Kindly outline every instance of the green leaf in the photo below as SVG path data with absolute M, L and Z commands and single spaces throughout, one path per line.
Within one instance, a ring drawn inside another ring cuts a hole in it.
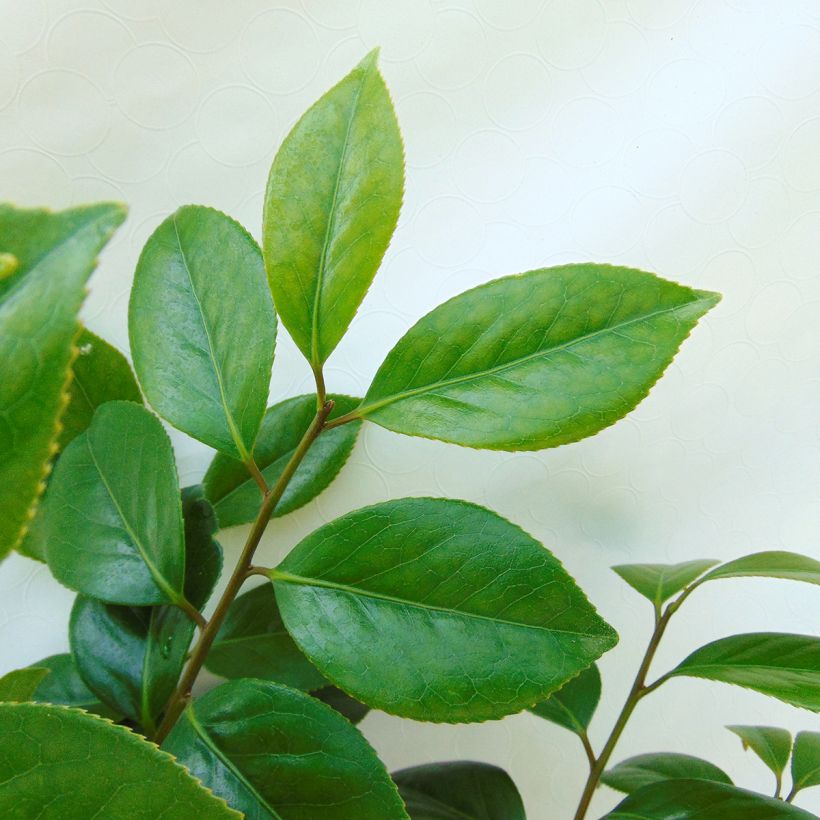
M 174 606 L 132 607 L 111 605 L 79 595 L 72 610 L 70 633 L 72 650 L 82 677 L 101 700 L 145 729 L 147 733 L 153 734 L 162 710 L 178 682 L 195 629 L 194 624 L 182 610 Z M 221 570 L 221 549 L 211 536 L 217 527 L 211 506 L 201 497 L 201 488 L 193 487 L 182 491 L 186 538 L 186 597 L 199 609 L 206 602 Z
M 404 178 L 402 140 L 389 94 L 376 65 L 377 51 L 373 51 L 344 79 L 315 103 L 300 119 L 283 142 L 272 165 L 266 191 L 263 221 L 263 246 L 269 281 L 278 313 L 300 350 L 316 369 L 326 360 L 346 331 L 374 277 L 394 231 L 402 201 Z
M 159 420 L 142 406 L 127 402 L 109 402 L 98 409 L 88 430 L 73 440 L 58 460 L 42 510 L 47 560 L 54 576 L 66 586 L 84 594 L 113 603 L 140 605 L 183 601 L 184 553 L 182 519 L 175 463 L 171 443 Z
M 311 692 L 312 696 L 320 700 L 341 714 L 354 725 L 360 723 L 370 710 L 368 706 L 356 700 L 337 687 L 329 685 Z
M 594 664 L 569 681 L 545 700 L 530 707 L 529 711 L 538 716 L 565 728 L 579 735 L 585 735 L 600 698 L 601 692 L 601 678 L 597 665 Z
M 407 807 L 411 820 L 503 820 L 525 820 L 526 816 L 522 799 L 513 781 L 503 769 L 484 763 L 468 761 L 455 761 L 422 765 L 394 772 L 392 776 Z
M 207 785 L 250 818 L 282 818 L 286 820 L 360 820 L 364 818 L 406 818 L 395 787 L 382 764 L 363 736 L 338 713 L 302 692 L 271 682 L 238 679 L 217 688 L 189 705 L 163 746 Z
M 611 567 L 617 574 L 640 594 L 658 607 L 701 575 L 719 562 L 713 560 L 706 559 L 690 561 L 673 565 L 663 564 L 627 564 Z
M 808 557 L 794 553 L 782 551 L 766 551 L 743 557 L 724 564 L 711 571 L 702 579 L 701 583 L 712 580 L 729 578 L 752 577 L 765 577 L 801 581 L 814 584 L 820 584 L 820 562 Z
M 83 329 L 77 341 L 78 355 L 72 366 L 72 377 L 69 393 L 69 402 L 61 419 L 62 431 L 58 445 L 62 449 L 90 426 L 96 408 L 109 401 L 124 400 L 142 403 L 141 395 L 129 363 L 119 351 L 86 329 Z M 46 561 L 46 546 L 42 515 L 36 515 L 32 520 L 25 537 L 18 546 L 18 552 L 39 561 Z
M 50 670 L 49 674 L 40 683 L 34 693 L 32 700 L 43 703 L 76 707 L 118 721 L 123 717 L 101 703 L 86 685 L 80 676 L 72 656 L 67 653 L 50 656 L 37 662 L 33 666 Z
M 820 732 L 801 731 L 796 735 L 793 752 L 791 766 L 793 784 L 792 795 L 803 789 L 820 785 Z
M 359 432 L 361 422 L 354 422 L 325 432 L 317 439 L 297 469 L 275 509 L 274 517 L 282 516 L 299 508 L 321 493 L 334 479 L 350 455 Z M 261 469 L 269 487 L 276 482 L 314 418 L 316 411 L 316 395 L 305 395 L 284 401 L 268 409 L 262 422 L 254 451 L 254 460 Z M 244 463 L 219 452 L 210 465 L 203 482 L 207 497 L 214 504 L 221 527 L 225 528 L 254 521 L 261 505 L 261 495 L 258 484 L 251 477 Z M 338 395 L 330 395 L 336 403 L 330 419 L 348 412 L 359 404 L 359 399 Z
M 114 725 L 98 717 L 66 707 L 28 704 L 0 704 L 0 737 L 4 738 L 0 755 L 0 816 L 11 818 L 58 818 L 62 820 L 86 820 L 93 817 L 120 820 L 161 817 L 165 820 L 189 820 L 197 817 L 212 820 L 238 820 L 241 816 L 208 791 L 167 754 L 124 727 Z
M 645 786 L 662 781 L 685 779 L 713 781 L 731 785 L 732 781 L 726 773 L 710 762 L 690 755 L 675 753 L 653 753 L 635 756 L 621 762 L 603 774 L 600 779 L 604 784 L 616 790 L 630 794 Z
M 394 347 L 378 371 L 357 414 L 390 430 L 480 448 L 507 450 L 535 450 L 573 442 L 595 434 L 627 414 L 648 394 L 700 317 L 720 300 L 717 294 L 687 288 L 638 270 L 589 263 L 536 270 L 498 279 L 454 297 L 417 322 Z
M 792 737 L 786 729 L 764 726 L 750 726 L 734 725 L 726 727 L 740 738 L 744 749 L 752 749 L 755 753 L 779 779 L 788 763 L 792 745 Z
M 606 816 L 606 820 L 816 820 L 815 816 L 785 802 L 726 784 L 700 780 L 667 780 L 649 785 L 630 795 Z
M 266 407 L 276 334 L 276 319 L 259 246 L 240 224 L 216 210 L 200 206 L 185 206 L 166 219 L 148 239 L 137 265 L 129 307 L 129 332 L 135 369 L 149 403 L 172 425 L 214 448 L 247 461 Z
M 61 449 L 90 426 L 94 413 L 98 407 L 109 401 L 124 400 L 140 404 L 142 399 L 135 377 L 125 356 L 101 338 L 84 328 L 77 339 L 78 354 L 72 366 L 72 379 L 69 392 L 69 402 L 62 418 L 62 431 L 59 442 Z
M 284 624 L 302 650 L 329 680 L 369 706 L 397 715 L 431 721 L 466 722 L 497 718 L 522 710 L 550 694 L 616 644 L 617 634 L 604 622 L 556 558 L 531 536 L 491 511 L 469 503 L 443 499 L 407 498 L 362 509 L 337 519 L 305 538 L 271 574 Z
M 39 667 L 29 667 L 12 671 L 0 677 L 0 702 L 23 702 L 32 700 L 39 685 L 49 674 L 50 670 Z
M 696 650 L 670 672 L 667 677 L 690 676 L 739 685 L 777 698 L 792 705 L 818 712 L 820 708 L 820 637 L 775 633 L 749 633 L 720 639 Z
M 213 673 L 229 679 L 249 677 L 275 681 L 307 691 L 325 686 L 327 681 L 302 653 L 286 630 L 279 611 L 272 585 L 264 584 L 238 597 L 232 604 L 206 660 L 206 668 Z
M 0 205 L 0 252 L 14 257 L 17 264 L 6 263 L 6 275 L 0 278 L 0 362 L 4 363 L 4 375 L 0 383 L 0 559 L 20 542 L 44 485 L 44 479 L 57 444 L 60 418 L 65 407 L 75 340 L 78 331 L 77 314 L 84 299 L 86 282 L 94 267 L 97 255 L 126 216 L 122 205 L 106 203 L 58 212 L 18 209 L 9 205 Z

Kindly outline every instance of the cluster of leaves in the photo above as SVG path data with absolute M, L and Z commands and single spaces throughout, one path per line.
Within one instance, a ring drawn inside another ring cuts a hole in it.
M 602 687 L 595 663 L 618 639 L 550 550 L 490 509 L 451 499 L 405 498 L 350 512 L 309 534 L 274 568 L 253 566 L 253 554 L 271 518 L 293 512 L 323 491 L 341 471 L 365 420 L 399 433 L 473 447 L 517 451 L 558 446 L 593 435 L 631 411 L 664 371 L 695 324 L 720 298 L 640 271 L 598 264 L 569 265 L 507 276 L 457 296 L 422 318 L 390 351 L 363 399 L 326 393 L 323 366 L 348 328 L 381 262 L 398 219 L 404 183 L 403 144 L 389 96 L 372 54 L 304 114 L 273 160 L 265 201 L 262 248 L 234 219 L 207 207 L 185 205 L 150 236 L 137 265 L 129 308 L 130 344 L 136 379 L 123 355 L 76 323 L 94 260 L 125 214 L 118 205 L 100 204 L 56 213 L 0 206 L 0 351 L 5 366 L 0 392 L 0 555 L 12 549 L 47 563 L 55 578 L 78 594 L 69 625 L 70 651 L 0 678 L 0 810 L 7 816 L 352 818 L 524 818 L 523 802 L 507 773 L 466 760 L 389 773 L 356 726 L 371 707 L 406 718 L 443 722 L 483 722 L 527 709 L 578 734 L 589 757 L 590 777 L 576 817 L 583 817 L 598 781 L 630 793 L 611 817 L 807 817 L 790 802 L 799 789 L 818 783 L 818 735 L 798 734 L 792 759 L 793 787 L 785 802 L 737 789 L 714 765 L 681 756 L 654 755 L 605 768 L 621 730 L 638 700 L 674 676 L 691 676 L 738 684 L 814 711 L 820 710 L 820 639 L 796 635 L 739 635 L 708 644 L 649 686 L 645 677 L 668 620 L 694 588 L 713 579 L 753 575 L 820 582 L 820 563 L 789 553 L 762 553 L 717 567 L 711 562 L 617 567 L 617 572 L 654 605 L 656 630 L 623 715 L 598 756 L 586 735 Z M 316 375 L 316 394 L 291 398 L 266 408 L 279 319 Z M 217 451 L 201 485 L 180 489 L 172 447 L 159 417 Z M 206 617 L 203 613 L 223 572 L 217 530 L 251 523 L 245 548 Z M 776 764 L 779 796 L 784 740 L 776 730 L 736 728 L 746 743 Z M 191 687 L 204 666 L 228 681 L 195 699 Z M 265 585 L 237 594 L 254 574 L 266 578 Z

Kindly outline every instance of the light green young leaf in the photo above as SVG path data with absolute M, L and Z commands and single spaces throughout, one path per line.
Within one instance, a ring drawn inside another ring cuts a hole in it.
M 285 626 L 304 653 L 328 679 L 365 704 L 401 716 L 430 721 L 467 722 L 498 718 L 524 709 L 555 691 L 617 643 L 617 634 L 599 616 L 558 560 L 531 536 L 493 512 L 473 504 L 445 499 L 406 498 L 358 510 L 334 521 L 309 535 L 270 573 Z
M 206 668 L 213 673 L 229 679 L 249 677 L 275 681 L 306 691 L 317 689 L 326 685 L 328 681 L 302 653 L 286 630 L 279 612 L 272 586 L 266 583 L 238 597 L 231 606 L 206 660 Z
M 806 556 L 784 551 L 766 551 L 747 556 L 725 563 L 708 573 L 699 583 L 703 583 L 710 580 L 746 577 L 760 577 L 775 578 L 799 581 L 820 585 L 820 562 Z
M 43 703 L 76 707 L 116 721 L 120 720 L 122 716 L 101 703 L 86 685 L 80 676 L 72 656 L 68 653 L 50 656 L 37 662 L 32 666 L 48 669 L 50 673 L 40 683 L 34 693 L 32 700 Z
M 529 711 L 540 717 L 565 728 L 579 735 L 585 734 L 600 699 L 601 691 L 601 678 L 597 665 L 593 665 L 565 684 L 548 698 L 530 707 Z
M 299 508 L 321 493 L 334 479 L 350 455 L 362 424 L 354 422 L 323 433 L 307 453 L 275 508 L 274 517 L 282 516 Z M 268 409 L 260 427 L 253 455 L 269 486 L 275 483 L 313 420 L 316 412 L 316 395 L 305 395 L 283 401 Z M 257 516 L 261 503 L 260 488 L 251 477 L 244 463 L 222 453 L 217 453 L 206 474 L 203 483 L 206 495 L 214 506 L 222 528 L 252 522 Z M 329 418 L 335 418 L 355 408 L 361 400 L 341 395 L 330 395 L 336 404 Z
M 652 753 L 635 756 L 621 762 L 604 773 L 601 778 L 601 782 L 613 789 L 630 794 L 650 784 L 663 781 L 685 779 L 713 781 L 731 785 L 732 781 L 726 773 L 710 762 L 690 755 L 675 753 Z
M 56 579 L 72 589 L 107 602 L 134 605 L 177 603 L 184 600 L 183 585 L 185 566 L 182 519 L 175 463 L 170 441 L 158 419 L 142 406 L 127 402 L 109 402 L 98 409 L 88 430 L 73 440 L 58 460 L 41 513 L 47 561 Z
M 148 734 L 153 734 L 162 710 L 178 682 L 194 632 L 194 622 L 176 606 L 132 607 L 111 605 L 79 595 L 72 610 L 69 633 L 73 655 L 83 679 L 105 704 L 140 725 Z M 204 605 L 218 577 L 221 566 L 221 547 L 211 538 L 217 524 L 212 509 L 201 496 L 201 488 L 195 487 L 183 490 L 183 506 L 186 540 L 186 596 L 197 609 Z
M 662 781 L 647 786 L 630 795 L 606 816 L 604 820 L 817 820 L 814 815 L 782 801 L 729 785 L 701 780 L 684 779 Z
M 740 738 L 744 749 L 751 749 L 777 777 L 779 783 L 781 775 L 785 769 L 790 757 L 792 745 L 792 737 L 788 731 L 778 727 L 733 725 L 726 727 Z
M 137 266 L 129 306 L 129 332 L 135 369 L 150 404 L 172 425 L 218 450 L 246 461 L 253 446 L 266 405 L 276 336 L 276 319 L 258 245 L 239 223 L 214 209 L 194 205 L 183 207 L 166 219 L 148 239 Z
M 802 731 L 796 735 L 792 757 L 791 770 L 793 784 L 792 795 L 805 788 L 820 785 L 820 732 Z
M 35 692 L 41 683 L 49 674 L 50 670 L 39 667 L 30 667 L 11 671 L 0 678 L 0 702 L 23 702 L 33 700 Z
M 60 450 L 90 426 L 96 408 L 109 401 L 122 400 L 142 403 L 142 398 L 130 365 L 122 354 L 112 346 L 86 329 L 83 329 L 77 341 L 78 355 L 72 366 L 72 377 L 69 392 L 69 401 L 61 419 L 62 431 L 59 440 Z M 45 561 L 45 543 L 41 515 L 35 515 L 26 534 L 17 548 L 20 553 L 36 560 Z
M 56 212 L 18 209 L 9 205 L 0 205 L 0 252 L 13 256 L 17 264 L 6 268 L 7 275 L 0 278 L 0 362 L 4 363 L 4 378 L 0 379 L 0 469 L 0 559 L 20 543 L 40 493 L 60 434 L 59 422 L 66 403 L 75 339 L 78 331 L 77 314 L 84 298 L 86 282 L 95 266 L 95 258 L 125 217 L 123 206 L 107 203 Z
M 263 220 L 263 249 L 271 288 L 278 313 L 300 350 L 315 369 L 321 366 L 342 338 L 375 276 L 396 225 L 402 200 L 404 179 L 402 140 L 389 94 L 376 65 L 377 51 L 373 51 L 350 73 L 304 114 L 281 145 L 272 166 L 267 186 Z
M 242 816 L 208 791 L 169 755 L 124 727 L 114 725 L 98 717 L 66 707 L 37 704 L 5 704 L 0 704 L 0 736 L 3 740 L 0 756 L 0 816 L 10 818 L 48 817 L 63 820 L 86 820 L 93 817 L 120 820 L 161 817 L 165 820 L 190 820 L 195 817 L 213 820 L 238 820 Z
M 717 294 L 687 288 L 639 270 L 588 263 L 536 270 L 495 280 L 453 298 L 417 322 L 396 345 L 380 367 L 357 415 L 399 433 L 434 438 L 471 447 L 506 450 L 536 450 L 573 442 L 594 434 L 626 415 L 648 394 L 700 317 L 721 299 Z
M 705 559 L 690 561 L 673 565 L 663 564 L 628 564 L 612 566 L 614 571 L 640 594 L 658 607 L 701 575 L 719 562 L 713 560 Z
M 820 711 L 820 637 L 775 633 L 749 633 L 720 639 L 697 649 L 669 673 L 666 677 L 683 676 L 696 677 L 738 685 L 772 696 L 790 704 L 816 712 Z
M 243 679 L 226 683 L 190 704 L 167 739 L 163 747 L 230 804 L 255 820 L 278 818 L 285 820 L 360 820 L 371 817 L 386 820 L 407 817 L 395 787 L 383 765 L 362 735 L 338 713 L 306 694 L 272 682 Z
M 490 764 L 468 761 L 455 761 L 416 766 L 395 772 L 391 774 L 407 807 L 411 820 L 459 820 L 463 818 L 486 820 L 526 820 L 525 809 L 520 795 L 513 781 L 504 770 Z

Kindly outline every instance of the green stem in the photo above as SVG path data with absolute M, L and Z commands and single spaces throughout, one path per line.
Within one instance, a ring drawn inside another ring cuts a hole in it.
M 666 675 L 647 687 L 646 680 L 652 662 L 670 619 L 693 589 L 694 585 L 683 591 L 677 599 L 668 605 L 662 615 L 658 606 L 655 611 L 655 627 L 634 681 L 623 707 L 609 736 L 600 754 L 592 766 L 573 820 L 584 820 L 593 796 L 601 777 L 628 722 L 640 700 L 663 683 L 667 679 Z
M 207 627 L 207 621 L 199 610 L 185 598 L 181 598 L 176 605 L 198 626 L 201 631 L 204 631 Z
M 273 512 L 300 463 L 313 443 L 323 430 L 328 416 L 333 408 L 333 401 L 327 401 L 319 410 L 274 486 L 264 496 L 260 510 L 248 536 L 237 564 L 206 628 L 202 631 L 176 689 L 166 707 L 164 717 L 153 739 L 159 745 L 167 736 L 181 715 L 190 696 L 191 690 L 211 647 L 233 601 L 247 577 L 256 550 Z
M 578 734 L 587 757 L 591 771 L 594 767 L 596 763 L 596 757 L 588 736 L 587 731 Z
M 312 365 L 316 386 L 317 398 L 317 409 L 320 410 L 326 402 L 326 388 L 324 380 L 323 369 L 321 364 Z
M 263 496 L 267 493 L 269 489 L 265 479 L 261 471 L 253 458 L 249 456 L 247 460 L 244 462 L 246 467 L 258 486 Z
M 786 803 L 792 803 L 799 789 L 795 784 L 792 788 L 786 797 L 785 800 Z

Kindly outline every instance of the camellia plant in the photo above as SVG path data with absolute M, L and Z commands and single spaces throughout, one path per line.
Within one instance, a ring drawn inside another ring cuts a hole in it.
M 646 754 L 609 766 L 617 741 L 638 703 L 673 677 L 686 676 L 737 684 L 811 711 L 820 711 L 820 638 L 785 634 L 742 634 L 709 643 L 657 678 L 649 675 L 653 657 L 671 617 L 701 584 L 756 575 L 820 584 L 820 562 L 793 553 L 762 552 L 720 565 L 712 561 L 614 567 L 619 576 L 652 604 L 656 626 L 626 702 L 605 745 L 596 752 L 587 734 L 602 688 L 596 662 L 618 639 L 551 551 L 514 524 L 476 504 L 442 498 L 404 498 L 355 510 L 315 530 L 274 567 L 256 565 L 254 554 L 269 523 L 316 498 L 340 473 L 363 423 L 464 446 L 509 451 L 539 450 L 582 440 L 621 419 L 645 397 L 697 322 L 720 298 L 628 267 L 576 263 L 503 277 L 456 296 L 418 321 L 388 354 L 363 398 L 327 393 L 323 367 L 342 338 L 379 267 L 397 222 L 403 191 L 403 145 L 393 108 L 373 52 L 307 112 L 288 135 L 274 160 L 265 196 L 262 248 L 237 221 L 209 207 L 185 205 L 156 227 L 137 262 L 129 308 L 129 336 L 136 379 L 123 355 L 78 324 L 77 316 L 97 255 L 126 215 L 122 206 L 104 203 L 57 212 L 0 206 L 0 547 L 46 562 L 57 580 L 78 593 L 69 623 L 70 654 L 52 656 L 0 679 L 0 816 L 23 818 L 325 818 L 521 820 L 524 805 L 509 775 L 494 766 L 468 761 L 443 762 L 389 773 L 356 726 L 370 708 L 415 720 L 458 723 L 492 720 L 525 710 L 574 732 L 586 753 L 590 773 L 574 817 L 585 818 L 594 790 L 602 783 L 627 795 L 608 818 L 811 818 L 791 802 L 801 789 L 820 784 L 820 734 L 757 726 L 729 727 L 775 774 L 774 797 L 740 789 L 713 763 L 680 754 Z M 279 319 L 315 374 L 316 394 L 286 398 L 266 408 Z M 171 444 L 159 418 L 217 451 L 200 485 L 180 489 Z M 243 551 L 214 602 L 210 600 L 223 569 L 217 530 L 250 524 Z M 191 693 L 203 667 L 227 681 L 196 698 Z M 781 783 L 791 757 L 791 786 Z M 239 593 L 257 575 L 263 585 Z

